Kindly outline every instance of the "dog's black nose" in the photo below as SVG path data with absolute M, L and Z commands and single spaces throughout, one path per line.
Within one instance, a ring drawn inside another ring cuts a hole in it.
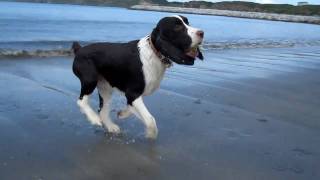
M 200 30 L 196 32 L 197 35 L 202 38 L 204 37 L 204 31 Z

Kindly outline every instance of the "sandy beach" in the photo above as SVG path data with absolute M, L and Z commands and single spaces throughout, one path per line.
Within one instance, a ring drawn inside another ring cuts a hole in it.
M 147 106 L 157 119 L 159 130 L 159 138 L 154 142 L 147 141 L 143 136 L 143 127 L 137 119 L 132 117 L 124 121 L 115 119 L 116 111 L 125 104 L 124 98 L 115 93 L 114 98 L 112 116 L 124 133 L 117 137 L 106 135 L 102 129 L 91 126 L 80 112 L 76 104 L 80 84 L 71 71 L 72 57 L 32 58 L 0 59 L 0 174 L 2 180 L 27 179 L 56 179 L 63 180 L 78 179 L 144 179 L 191 180 L 198 179 L 251 180 L 255 179 L 264 180 L 302 179 L 315 180 L 320 178 L 318 167 L 320 166 L 320 109 L 320 83 L 319 76 L 320 60 L 319 47 L 295 48 L 216 50 L 205 53 L 206 60 L 202 62 L 198 61 L 194 67 L 174 66 L 168 71 L 159 91 L 153 95 L 145 98 Z M 92 102 L 97 109 L 97 96 Z

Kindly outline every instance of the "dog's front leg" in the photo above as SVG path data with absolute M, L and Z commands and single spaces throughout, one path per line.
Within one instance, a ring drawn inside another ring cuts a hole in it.
M 150 113 L 146 107 L 141 96 L 132 102 L 132 105 L 138 117 L 144 124 L 146 128 L 146 136 L 147 138 L 156 139 L 158 134 L 158 131 L 155 119 Z

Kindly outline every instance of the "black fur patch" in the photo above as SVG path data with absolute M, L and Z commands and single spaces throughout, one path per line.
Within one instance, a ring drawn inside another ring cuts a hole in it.
M 189 25 L 189 21 L 188 20 L 185 16 L 179 15 L 179 17 L 181 17 L 185 24 Z
M 142 69 L 142 63 L 139 57 L 139 52 L 137 46 L 138 41 L 132 41 L 128 43 L 97 43 L 86 46 L 78 50 L 73 65 L 73 70 L 75 75 L 80 79 L 81 83 L 81 91 L 80 98 L 87 94 L 91 94 L 95 88 L 97 84 L 99 75 L 103 76 L 110 84 L 113 87 L 115 87 L 124 92 L 127 98 L 129 104 L 143 93 L 145 85 L 144 77 Z

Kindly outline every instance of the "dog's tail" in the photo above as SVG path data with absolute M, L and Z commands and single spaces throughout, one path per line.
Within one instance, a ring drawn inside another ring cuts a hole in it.
M 73 42 L 72 47 L 72 49 L 74 53 L 75 55 L 81 47 L 82 46 L 78 43 L 80 42 Z

